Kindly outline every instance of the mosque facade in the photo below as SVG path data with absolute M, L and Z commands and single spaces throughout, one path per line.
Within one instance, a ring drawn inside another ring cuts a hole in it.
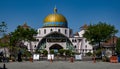
M 61 49 L 71 50 L 75 52 L 84 54 L 88 52 L 93 52 L 93 48 L 86 39 L 86 38 L 83 37 L 83 33 L 84 34 L 86 25 L 82 27 L 82 29 L 78 32 L 73 35 L 73 33 L 72 29 L 69 28 L 68 25 L 67 19 L 63 15 L 58 13 L 57 10 L 57 8 L 54 8 L 54 12 L 53 14 L 49 14 L 48 17 L 47 15 L 43 21 L 43 27 L 39 28 L 38 28 L 37 32 L 39 33 L 35 36 L 33 37 L 35 37 L 37 41 L 31 42 L 31 44 L 26 42 L 25 44 L 27 47 L 29 51 L 31 51 L 35 52 L 35 50 L 47 50 L 49 54 L 49 52 L 53 49 L 55 52 L 59 52 L 57 51 Z

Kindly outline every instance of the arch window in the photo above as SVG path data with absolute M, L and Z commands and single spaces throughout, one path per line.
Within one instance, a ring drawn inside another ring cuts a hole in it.
M 36 41 L 39 41 L 39 39 L 36 39 Z
M 54 29 L 49 30 L 52 32 L 53 30 Z
M 74 39 L 72 39 L 72 42 L 74 42 Z
M 87 45 L 85 45 L 85 48 L 87 48 Z
M 46 34 L 46 29 L 44 29 L 44 34 Z
M 67 30 L 65 30 L 65 34 L 67 34 Z
M 61 32 L 59 28 L 58 30 L 59 34 Z
M 36 48 L 36 45 L 33 47 Z
M 76 44 L 74 47 L 76 48 Z
M 77 42 L 76 39 L 73 41 Z
M 41 34 L 41 31 L 39 29 L 39 34 Z

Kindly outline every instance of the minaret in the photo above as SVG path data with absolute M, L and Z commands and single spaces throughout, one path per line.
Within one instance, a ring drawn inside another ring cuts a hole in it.
M 55 5 L 54 9 L 54 13 L 57 13 L 57 9 Z

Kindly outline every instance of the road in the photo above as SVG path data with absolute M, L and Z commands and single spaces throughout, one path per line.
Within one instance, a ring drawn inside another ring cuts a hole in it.
M 24 62 L 10 62 L 6 63 L 6 68 L 9 69 L 119 69 L 120 67 L 120 63 L 115 63 L 103 62 L 99 62 L 93 63 L 93 61 L 76 61 L 72 63 L 68 61 L 55 61 L 51 62 L 47 61 L 36 61 L 32 62 L 26 61 L 28 62 L 22 61 Z M 3 67 L 3 63 L 0 63 L 0 67 L 2 68 Z

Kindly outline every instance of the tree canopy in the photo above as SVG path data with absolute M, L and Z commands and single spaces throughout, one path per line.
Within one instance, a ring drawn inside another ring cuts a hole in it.
M 5 22 L 1 22 L 0 25 L 0 34 L 1 34 L 7 31 L 7 24 Z
M 90 41 L 91 44 L 99 44 L 100 47 L 100 42 L 104 42 L 105 41 L 118 32 L 118 30 L 116 30 L 114 26 L 103 22 L 99 22 L 98 24 L 90 24 L 87 28 L 84 34 L 82 35 L 89 41 Z
M 1 47 L 8 46 L 7 37 L 8 36 L 4 35 L 7 30 L 7 24 L 5 22 L 1 22 L 0 25 L 0 37 L 1 35 L 0 40 L 0 45 Z
M 13 46 L 17 46 L 21 45 L 21 42 L 24 41 L 34 41 L 35 39 L 33 36 L 38 33 L 37 32 L 35 29 L 31 28 L 23 28 L 22 26 L 18 26 L 16 30 L 13 32 L 12 31 L 10 35 L 11 37 L 11 43 Z

